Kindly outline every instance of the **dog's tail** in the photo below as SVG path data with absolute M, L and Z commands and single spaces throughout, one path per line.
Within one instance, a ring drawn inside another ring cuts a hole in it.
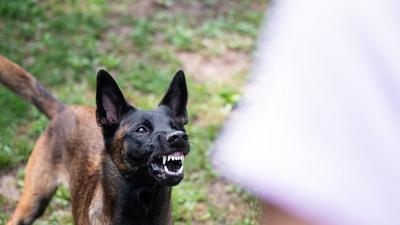
M 1 55 L 0 56 L 0 82 L 24 99 L 30 102 L 37 107 L 39 111 L 46 115 L 50 119 L 56 115 L 56 114 L 64 109 L 64 105 L 43 88 L 43 87 L 33 76 L 18 65 Z

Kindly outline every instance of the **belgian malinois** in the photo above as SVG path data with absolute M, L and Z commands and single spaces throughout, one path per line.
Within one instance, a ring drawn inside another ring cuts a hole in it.
M 179 70 L 173 78 L 168 90 L 158 106 L 153 110 L 140 110 L 127 102 L 114 79 L 105 70 L 100 70 L 97 75 L 96 108 L 87 106 L 64 105 L 43 88 L 33 76 L 11 61 L 0 55 L 0 81 L 17 94 L 32 103 L 51 120 L 48 126 L 36 143 L 26 167 L 25 186 L 22 196 L 8 223 L 10 225 L 21 225 L 32 224 L 43 212 L 60 184 L 65 183 L 71 191 L 72 214 L 76 225 L 141 224 L 156 225 L 172 224 L 171 211 L 171 186 L 177 185 L 183 178 L 183 159 L 189 152 L 189 141 L 184 126 L 188 121 L 186 108 L 188 97 L 184 72 Z

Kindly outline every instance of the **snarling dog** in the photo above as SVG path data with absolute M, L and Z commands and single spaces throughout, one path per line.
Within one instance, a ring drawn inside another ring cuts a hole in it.
M 96 108 L 87 106 L 65 105 L 56 99 L 40 85 L 34 77 L 19 66 L 4 57 L 0 56 L 0 81 L 16 93 L 32 103 L 51 120 L 48 126 L 36 143 L 28 162 L 26 169 L 25 184 L 22 196 L 8 223 L 10 225 L 21 225 L 32 224 L 43 212 L 60 184 L 64 183 L 70 188 L 73 219 L 76 225 L 141 224 L 155 225 L 172 224 L 171 211 L 171 187 L 178 184 L 183 178 L 183 159 L 189 152 L 189 141 L 184 126 L 188 121 L 186 108 L 188 97 L 184 72 L 179 70 L 173 78 L 168 90 L 158 106 L 153 110 L 140 110 L 127 102 L 114 79 L 105 70 L 100 70 L 97 75 Z

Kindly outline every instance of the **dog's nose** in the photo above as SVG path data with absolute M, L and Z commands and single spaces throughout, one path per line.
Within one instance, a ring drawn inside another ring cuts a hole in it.
M 181 131 L 175 131 L 166 135 L 166 141 L 167 139 L 168 143 L 173 144 L 183 142 L 188 140 L 188 136 L 185 132 Z

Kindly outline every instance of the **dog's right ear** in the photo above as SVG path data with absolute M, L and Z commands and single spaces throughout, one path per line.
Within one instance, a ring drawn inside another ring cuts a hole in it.
M 100 70 L 97 75 L 96 105 L 97 103 L 96 116 L 98 125 L 104 128 L 114 127 L 118 125 L 121 120 L 123 115 L 133 107 L 128 104 L 125 99 L 122 93 L 117 84 L 110 74 L 109 74 L 104 70 Z

